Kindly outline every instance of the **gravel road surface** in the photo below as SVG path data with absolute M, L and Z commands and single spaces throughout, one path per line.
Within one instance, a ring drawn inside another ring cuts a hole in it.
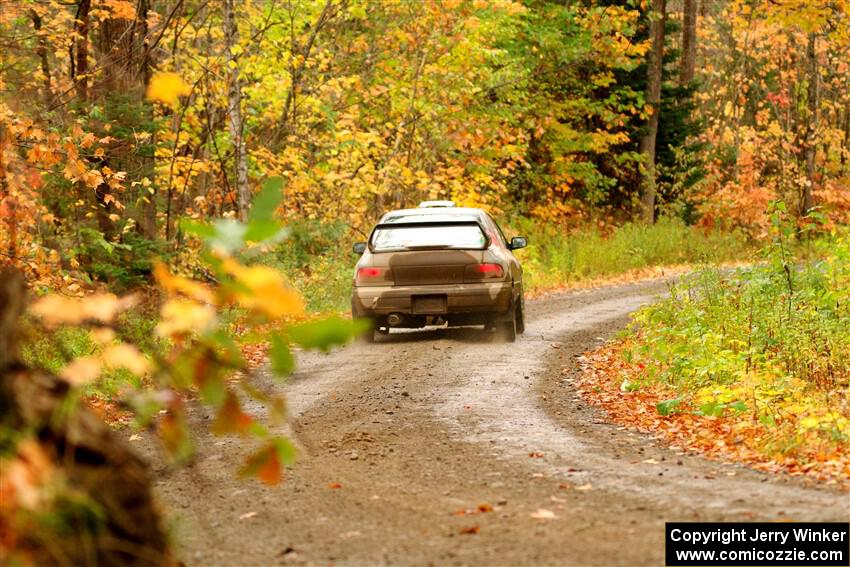
M 262 387 L 285 389 L 290 410 L 288 432 L 300 448 L 300 458 L 281 485 L 271 488 L 234 476 L 252 446 L 241 438 L 217 438 L 205 432 L 209 416 L 195 409 L 192 423 L 200 447 L 196 464 L 178 471 L 167 468 L 149 439 L 135 443 L 153 461 L 158 492 L 168 514 L 184 562 L 195 565 L 663 565 L 664 521 L 848 520 L 848 494 L 795 479 L 677 453 L 649 436 L 606 423 L 604 413 L 583 403 L 571 383 L 578 370 L 574 357 L 606 340 L 628 323 L 628 313 L 666 292 L 666 282 L 654 281 L 551 295 L 527 303 L 527 332 L 514 344 L 493 341 L 491 335 L 479 329 L 441 329 L 390 334 L 375 344 L 354 344 L 327 355 L 306 352 L 299 357 L 299 368 L 284 387 L 261 377 Z

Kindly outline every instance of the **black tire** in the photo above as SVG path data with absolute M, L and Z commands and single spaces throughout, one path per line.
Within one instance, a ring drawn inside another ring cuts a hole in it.
M 516 332 L 521 335 L 525 333 L 524 308 L 524 298 L 520 295 L 520 300 L 517 307 L 515 319 L 516 319 Z
M 509 320 L 501 323 L 500 327 L 505 341 L 512 343 L 516 341 L 517 335 L 517 310 L 514 309 Z

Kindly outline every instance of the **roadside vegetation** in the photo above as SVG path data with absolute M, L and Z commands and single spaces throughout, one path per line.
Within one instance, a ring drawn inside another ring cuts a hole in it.
M 616 404 L 632 397 L 636 405 L 652 403 L 657 416 L 645 422 L 645 413 L 614 411 L 624 420 L 669 432 L 673 422 L 680 442 L 726 457 L 779 465 L 794 472 L 808 472 L 819 478 L 850 479 L 850 395 L 850 255 L 850 236 L 845 232 L 818 241 L 812 246 L 816 258 L 800 263 L 789 247 L 794 237 L 792 230 L 777 225 L 773 243 L 764 250 L 762 262 L 733 271 L 705 268 L 672 289 L 668 299 L 644 308 L 635 315 L 633 330 L 611 352 L 595 361 L 606 370 L 607 400 L 589 392 L 590 397 Z M 637 396 L 641 390 L 648 390 L 650 397 Z M 613 401 L 610 396 L 613 390 L 621 400 Z

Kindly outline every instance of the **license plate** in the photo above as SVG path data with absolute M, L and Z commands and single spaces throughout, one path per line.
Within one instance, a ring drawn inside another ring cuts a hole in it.
M 437 314 L 446 312 L 447 299 L 445 295 L 431 295 L 427 296 L 413 296 L 412 308 L 414 314 Z

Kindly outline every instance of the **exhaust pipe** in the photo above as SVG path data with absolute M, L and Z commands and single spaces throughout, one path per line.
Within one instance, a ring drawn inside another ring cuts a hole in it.
M 401 314 L 397 313 L 392 313 L 387 316 L 387 322 L 389 326 L 393 327 L 397 327 L 403 322 L 403 318 Z

